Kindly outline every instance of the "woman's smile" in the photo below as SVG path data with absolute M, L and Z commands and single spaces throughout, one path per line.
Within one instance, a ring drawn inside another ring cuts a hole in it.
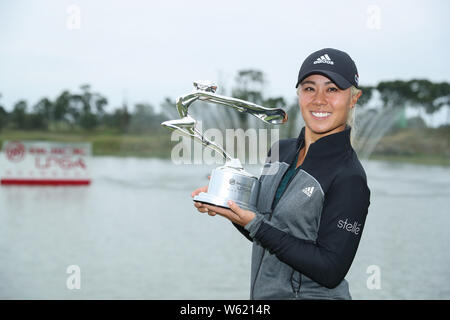
M 311 111 L 311 113 L 316 120 L 322 121 L 328 119 L 329 117 L 332 113 L 330 112 L 317 112 Z

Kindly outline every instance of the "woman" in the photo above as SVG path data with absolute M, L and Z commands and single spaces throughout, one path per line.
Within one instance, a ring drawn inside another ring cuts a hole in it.
M 352 148 L 350 135 L 354 109 L 361 92 L 358 88 L 358 75 L 356 65 L 347 53 L 334 49 L 326 48 L 313 53 L 302 64 L 296 85 L 301 113 L 305 123 L 297 139 L 283 139 L 272 147 L 260 178 L 260 193 L 257 206 L 258 212 L 243 210 L 234 203 L 229 202 L 230 209 L 199 203 L 194 203 L 199 212 L 206 212 L 212 216 L 218 214 L 230 220 L 253 243 L 251 277 L 251 299 L 351 299 L 348 284 L 344 278 L 350 268 L 359 244 L 370 202 L 370 191 L 367 185 L 365 172 Z M 207 191 L 207 186 L 193 191 L 192 196 Z

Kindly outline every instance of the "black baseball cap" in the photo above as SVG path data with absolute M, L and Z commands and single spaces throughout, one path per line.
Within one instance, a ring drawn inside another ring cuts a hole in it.
M 326 76 L 336 84 L 342 90 L 346 89 L 353 85 L 358 88 L 359 75 L 355 63 L 347 53 L 333 48 L 325 48 L 310 54 L 303 63 L 300 69 L 296 86 L 296 89 L 304 79 L 310 75 L 315 74 L 320 74 Z

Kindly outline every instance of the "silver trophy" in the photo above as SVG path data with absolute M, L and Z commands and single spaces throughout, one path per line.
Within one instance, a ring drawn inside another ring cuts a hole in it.
M 160 124 L 173 131 L 177 131 L 183 135 L 190 137 L 204 145 L 218 152 L 224 157 L 225 161 L 224 165 L 213 170 L 211 176 L 207 193 L 203 192 L 194 197 L 194 201 L 205 203 L 226 208 L 230 208 L 227 204 L 228 200 L 232 200 L 242 208 L 247 210 L 256 211 L 256 207 L 259 191 L 259 181 L 257 177 L 249 173 L 244 170 L 239 159 L 231 157 L 222 147 L 204 137 L 196 128 L 196 120 L 188 114 L 188 107 L 197 100 L 215 103 L 221 105 L 234 108 L 240 112 L 245 112 L 250 114 L 269 124 L 282 124 L 286 122 L 288 117 L 285 111 L 280 108 L 266 108 L 247 101 L 215 94 L 217 89 L 217 85 L 209 81 L 195 81 L 193 92 L 177 98 L 176 105 L 180 119 L 166 121 Z

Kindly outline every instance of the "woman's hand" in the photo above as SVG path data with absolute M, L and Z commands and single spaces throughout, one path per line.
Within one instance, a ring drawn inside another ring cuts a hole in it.
M 197 202 L 194 201 L 194 205 L 200 213 L 207 213 L 211 216 L 213 216 L 217 214 L 213 211 L 210 211 L 206 208 L 205 208 L 203 203 Z M 195 190 L 191 193 L 191 197 L 195 197 L 197 195 L 202 192 L 205 192 L 205 194 L 208 190 L 208 186 L 204 186 Z
M 204 208 L 202 203 L 196 202 L 194 202 L 194 206 L 196 207 L 199 212 L 206 213 L 206 211 L 209 215 L 214 216 L 216 213 L 212 211 L 210 212 L 209 213 L 208 209 Z M 192 192 L 191 195 L 192 198 L 199 194 L 199 193 L 203 192 L 207 193 L 208 189 L 208 186 L 204 186 L 197 189 Z M 210 176 L 208 176 L 208 179 L 210 179 Z
M 197 209 L 201 212 L 208 212 L 209 215 L 213 216 L 218 214 L 226 218 L 232 222 L 244 227 L 252 220 L 254 219 L 256 215 L 254 212 L 240 208 L 237 204 L 230 200 L 228 202 L 229 209 L 224 208 L 203 203 L 197 203 L 200 205 Z M 200 211 L 200 209 L 205 210 L 207 211 Z
M 200 213 L 207 213 L 211 216 L 218 214 L 239 225 L 244 226 L 252 220 L 256 215 L 254 212 L 247 210 L 242 209 L 236 204 L 230 200 L 228 203 L 230 209 L 220 207 L 198 202 L 194 202 L 194 205 Z M 194 197 L 200 193 L 208 191 L 208 186 L 204 186 L 195 190 L 191 193 L 191 197 Z

